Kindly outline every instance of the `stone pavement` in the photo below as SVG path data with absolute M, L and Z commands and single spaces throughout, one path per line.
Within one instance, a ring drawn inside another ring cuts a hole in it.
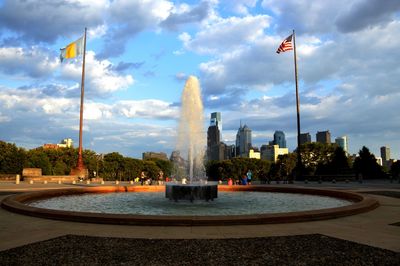
M 107 237 L 141 238 L 154 239 L 211 239 L 280 236 L 311 234 L 320 234 L 395 251 L 400 253 L 400 226 L 390 225 L 400 222 L 400 198 L 369 194 L 380 202 L 381 207 L 369 212 L 330 220 L 295 223 L 256 225 L 220 226 L 188 226 L 184 227 L 170 226 L 133 226 L 80 223 L 43 219 L 21 215 L 0 209 L 0 251 L 68 234 Z M 400 192 L 400 184 L 380 181 L 367 181 L 361 184 L 357 183 L 321 183 L 297 183 L 292 185 L 282 184 L 270 184 L 274 186 L 288 186 L 311 187 L 338 189 L 344 189 L 357 192 L 391 191 L 395 194 Z M 81 183 L 75 185 L 69 184 L 57 184 L 53 183 L 45 184 L 29 184 L 22 182 L 18 185 L 8 182 L 0 182 L 0 201 L 8 194 L 26 191 L 49 189 L 57 189 L 69 187 L 85 186 Z

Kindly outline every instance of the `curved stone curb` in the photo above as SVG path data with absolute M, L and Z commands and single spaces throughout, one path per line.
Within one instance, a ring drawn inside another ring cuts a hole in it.
M 44 218 L 77 222 L 108 224 L 157 226 L 207 226 L 265 224 L 286 223 L 331 219 L 352 215 L 373 210 L 379 206 L 378 201 L 370 197 L 355 193 L 333 190 L 327 190 L 306 188 L 259 186 L 218 186 L 219 191 L 249 191 L 270 192 L 293 193 L 327 196 L 353 201 L 355 203 L 350 205 L 341 207 L 307 211 L 281 213 L 267 214 L 243 215 L 215 216 L 187 216 L 145 215 L 115 214 L 82 212 L 56 210 L 33 207 L 25 204 L 29 202 L 41 199 L 66 195 L 89 193 L 132 192 L 156 192 L 165 191 L 165 186 L 101 186 L 94 187 L 63 189 L 47 191 L 33 192 L 14 195 L 5 198 L 1 203 L 2 207 L 10 211 L 26 215 Z

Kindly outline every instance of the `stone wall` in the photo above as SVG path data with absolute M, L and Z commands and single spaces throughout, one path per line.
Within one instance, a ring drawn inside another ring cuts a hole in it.
M 66 182 L 71 182 L 75 180 L 76 181 L 78 180 L 78 176 L 72 175 L 46 175 L 42 176 L 26 176 L 24 177 L 24 181 L 30 182 L 28 181 L 41 182 L 45 181 L 50 182 L 59 182 L 57 181 Z
M 42 176 L 42 169 L 40 168 L 23 168 L 22 176 L 25 177 L 35 177 Z
M 16 174 L 0 174 L 0 181 L 15 181 L 16 179 Z

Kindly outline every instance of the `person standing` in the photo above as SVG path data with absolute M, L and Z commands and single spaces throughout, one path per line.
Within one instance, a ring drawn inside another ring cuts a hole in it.
M 252 173 L 249 169 L 246 175 L 247 177 L 247 181 L 248 185 L 251 185 L 252 175 Z

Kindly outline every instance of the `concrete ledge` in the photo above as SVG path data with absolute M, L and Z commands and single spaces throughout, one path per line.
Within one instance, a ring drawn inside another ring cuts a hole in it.
M 98 187 L 75 188 L 26 193 L 9 196 L 2 201 L 1 205 L 4 209 L 21 214 L 44 218 L 80 222 L 107 224 L 140 225 L 151 226 L 204 226 L 227 225 L 267 224 L 280 223 L 288 223 L 330 219 L 366 212 L 376 208 L 380 205 L 377 200 L 360 194 L 334 190 L 328 190 L 305 188 L 282 187 L 260 186 L 218 186 L 219 191 L 249 191 L 270 192 L 295 193 L 328 196 L 349 200 L 355 202 L 353 204 L 341 207 L 308 211 L 282 213 L 249 215 L 213 216 L 191 216 L 139 215 L 80 212 L 56 210 L 33 207 L 25 204 L 29 202 L 45 198 L 74 194 L 93 193 L 128 192 L 156 192 L 165 191 L 165 186 L 100 186 Z
M 41 182 L 45 181 L 52 182 L 62 181 L 65 182 L 71 182 L 74 180 L 78 180 L 78 176 L 70 175 L 44 175 L 40 176 L 24 176 L 24 181 L 28 181 Z

